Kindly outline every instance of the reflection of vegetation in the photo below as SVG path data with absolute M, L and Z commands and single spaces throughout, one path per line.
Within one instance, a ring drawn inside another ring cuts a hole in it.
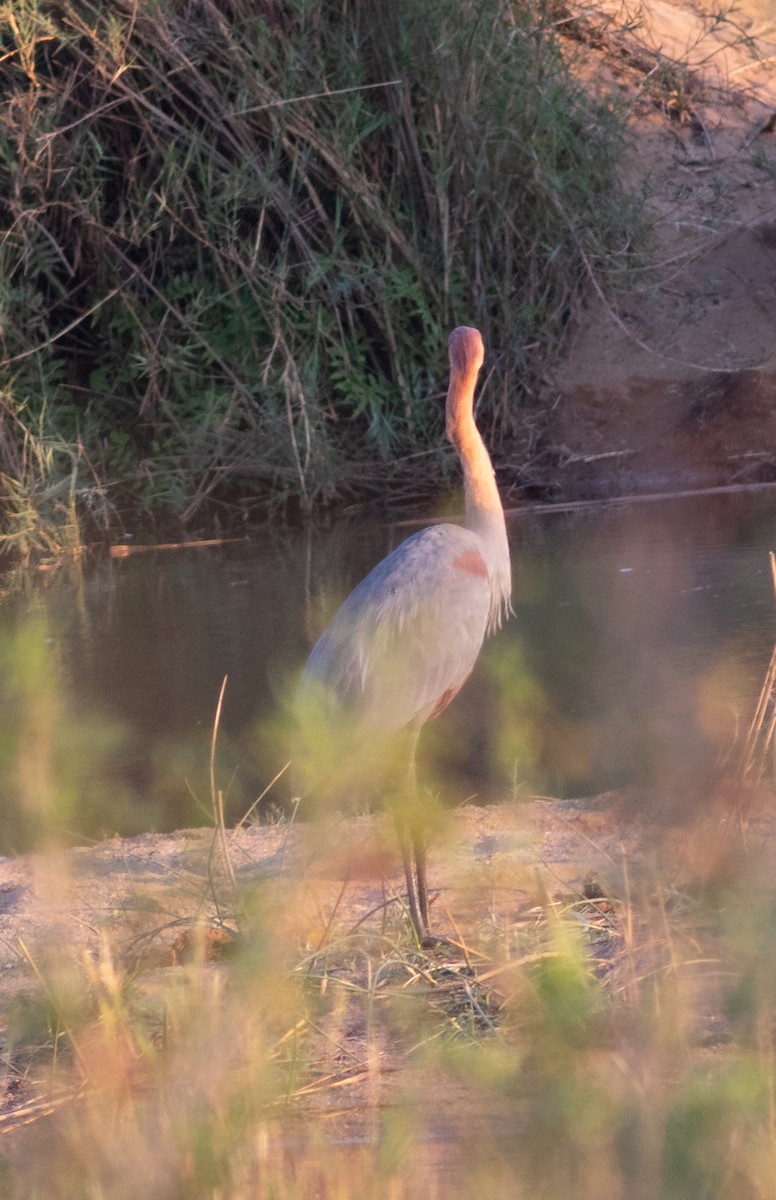
M 494 354 L 482 409 L 491 442 L 514 429 L 518 400 L 533 384 L 593 273 L 611 280 L 628 258 L 630 214 L 616 187 L 617 122 L 573 85 L 557 48 L 555 10 L 541 1 L 406 0 L 383 8 L 362 0 L 341 9 L 319 4 L 197 3 L 191 11 L 165 0 L 136 4 L 27 0 L 0 11 L 0 89 L 5 105 L 0 125 L 2 376 L 0 459 L 6 513 L 41 512 L 45 526 L 72 522 L 59 490 L 65 480 L 81 511 L 108 520 L 115 495 L 191 516 L 207 497 L 262 486 L 308 505 L 338 486 L 346 460 L 374 463 L 426 449 L 436 441 L 440 416 L 429 400 L 443 385 L 446 332 L 461 320 L 480 325 Z M 32 518 L 10 528 L 20 548 L 38 543 Z M 32 449 L 19 470 L 20 446 Z
M 109 767 L 122 742 L 121 730 L 97 713 L 75 712 L 62 695 L 58 646 L 44 622 L 33 620 L 13 636 L 7 634 L 0 648 L 0 699 L 4 716 L 0 742 L 0 774 L 7 788 L 3 808 L 2 853 L 72 839 L 75 831 L 111 829 L 113 821 L 125 815 L 127 798 Z
M 152 754 L 139 759 L 127 729 L 93 704 L 74 701 L 67 684 L 61 644 L 51 624 L 28 617 L 22 628 L 5 632 L 0 647 L 0 699 L 4 721 L 0 734 L 0 777 L 4 790 L 0 855 L 119 832 L 126 836 L 176 820 L 185 824 L 209 819 L 207 735 L 199 732 L 157 743 Z M 236 752 L 226 743 L 223 756 Z

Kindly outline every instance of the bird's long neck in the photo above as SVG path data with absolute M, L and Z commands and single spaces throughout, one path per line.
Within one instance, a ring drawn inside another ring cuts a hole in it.
M 451 374 L 446 407 L 447 434 L 459 453 L 463 472 L 466 509 L 466 524 L 479 538 L 491 581 L 492 594 L 489 628 L 497 628 L 510 609 L 511 595 L 511 570 L 504 514 L 490 457 L 475 423 L 473 413 L 474 393 L 481 360 L 465 356 L 456 356 L 451 353 Z

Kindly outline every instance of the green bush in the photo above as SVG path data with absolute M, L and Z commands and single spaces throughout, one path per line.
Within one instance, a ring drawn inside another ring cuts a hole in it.
M 311 506 L 370 469 L 437 446 L 442 429 L 437 396 L 446 384 L 446 332 L 457 323 L 477 324 L 491 350 L 480 416 L 493 446 L 515 433 L 521 406 L 595 272 L 611 274 L 627 262 L 629 207 L 618 193 L 614 174 L 621 133 L 613 113 L 587 96 L 570 80 L 544 0 L 399 0 L 389 6 L 366 0 L 344 5 L 308 0 L 175 3 L 171 0 L 19 0 L 0 10 L 0 299 L 2 412 L 0 455 L 8 507 L 23 433 L 58 451 L 46 472 L 22 463 L 25 502 L 66 476 L 83 506 L 107 516 L 114 494 L 190 517 L 207 497 L 260 492 Z

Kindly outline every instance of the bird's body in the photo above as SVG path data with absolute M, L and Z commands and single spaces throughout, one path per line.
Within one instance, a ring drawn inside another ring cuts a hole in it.
M 346 599 L 309 655 L 300 686 L 300 697 L 316 694 L 329 724 L 346 726 L 351 736 L 383 739 L 406 729 L 410 735 L 411 776 L 414 781 L 414 749 L 418 731 L 427 720 L 439 714 L 458 693 L 473 669 L 486 634 L 498 628 L 510 608 L 511 574 L 504 518 L 490 460 L 473 419 L 474 388 L 483 356 L 482 341 L 476 329 L 458 328 L 450 336 L 451 377 L 446 410 L 447 433 L 461 455 L 466 501 L 466 525 L 433 525 L 408 538 L 374 568 Z M 412 836 L 418 877 L 412 879 L 405 836 L 403 846 L 411 916 L 419 936 L 428 932 L 423 842 L 416 833 Z
M 474 535 L 465 528 L 441 524 L 419 531 L 380 562 L 352 592 L 312 651 L 304 673 L 322 687 L 341 714 L 365 734 L 386 734 L 414 723 L 421 724 L 444 708 L 444 698 L 452 699 L 471 672 L 485 636 L 490 596 L 487 570 Z

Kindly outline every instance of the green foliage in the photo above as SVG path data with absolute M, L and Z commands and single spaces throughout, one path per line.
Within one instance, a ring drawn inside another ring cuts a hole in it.
M 440 433 L 439 405 L 428 401 L 445 386 L 447 331 L 456 323 L 478 324 L 494 354 L 481 410 L 493 442 L 514 432 L 521 403 L 590 281 L 590 273 L 611 275 L 627 262 L 629 211 L 614 182 L 620 130 L 611 112 L 587 98 L 571 80 L 542 0 L 404 0 L 386 7 L 365 0 L 343 7 L 291 0 L 261 6 L 200 0 L 183 10 L 171 0 L 100 4 L 85 0 L 24 0 L 0 10 L 0 229 L 1 381 L 28 431 L 83 448 L 74 477 L 77 494 L 106 478 L 136 500 L 190 515 L 207 496 L 261 487 L 309 506 L 334 488 L 347 462 L 391 460 L 434 444 Z M 60 466 L 24 483 L 27 494 L 59 477 Z M 0 468 L 13 455 L 13 437 L 0 442 Z
M 758 1142 L 768 1127 L 768 1082 L 756 1060 L 743 1057 L 732 1064 L 721 1069 L 693 1073 L 679 1090 L 666 1124 L 662 1195 L 673 1200 L 682 1198 L 704 1200 L 724 1194 L 755 1194 L 748 1190 L 746 1159 L 759 1156 Z
M 5 636 L 0 644 L 0 700 L 5 716 L 0 739 L 0 770 L 8 785 L 5 803 L 2 842 L 3 854 L 70 840 L 75 822 L 99 832 L 114 827 L 111 822 L 125 818 L 139 828 L 148 814 L 140 809 L 133 815 L 125 788 L 116 777 L 113 760 L 125 741 L 122 729 L 99 713 L 76 711 L 63 694 L 61 683 L 61 649 L 53 630 L 45 621 L 32 621 L 24 629 Z

